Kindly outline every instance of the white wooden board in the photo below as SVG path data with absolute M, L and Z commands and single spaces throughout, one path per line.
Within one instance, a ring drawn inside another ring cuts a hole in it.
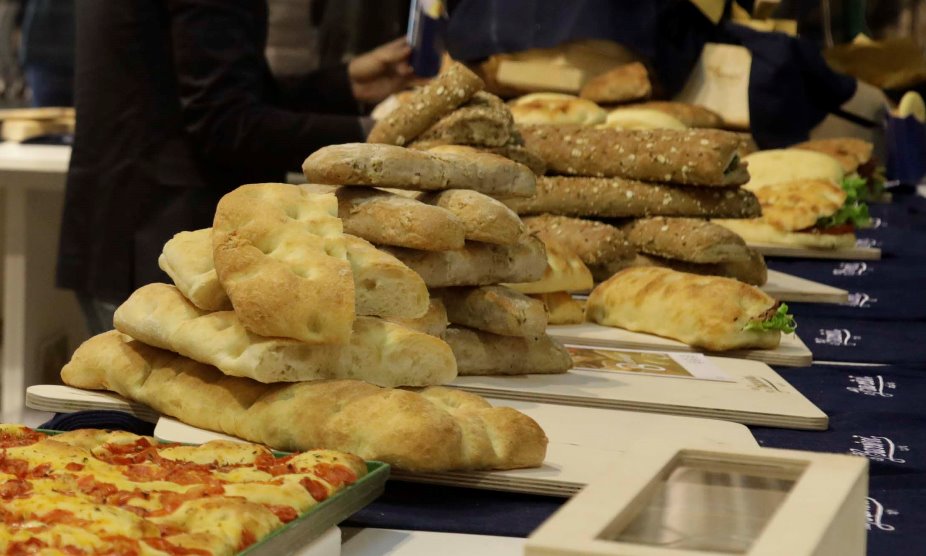
M 861 260 L 880 260 L 882 254 L 879 248 L 857 246 L 843 249 L 816 249 L 801 247 L 794 247 L 762 243 L 756 243 L 748 242 L 748 245 L 767 257 L 805 258 L 818 259 Z
M 662 443 L 681 446 L 694 440 L 719 448 L 752 447 L 757 445 L 749 430 L 743 425 L 724 421 L 542 403 L 526 400 L 488 399 L 494 405 L 510 406 L 532 417 L 545 431 L 550 440 L 545 464 L 541 468 L 490 472 L 466 472 L 415 474 L 393 471 L 394 477 L 410 481 L 561 496 L 570 496 L 611 467 L 617 459 L 629 456 L 657 438 Z M 157 415 L 150 408 L 129 402 L 114 394 L 85 391 L 65 386 L 42 385 L 30 387 L 27 393 L 27 403 L 32 407 L 55 411 L 74 410 L 75 404 L 82 409 L 132 409 L 134 414 Z M 201 443 L 218 438 L 237 440 L 232 437 L 190 426 L 168 417 L 161 417 L 156 421 L 155 436 L 163 440 L 190 443 Z
M 604 326 L 594 323 L 583 323 L 574 325 L 556 325 L 547 327 L 547 333 L 564 343 L 591 346 L 647 350 L 695 352 L 699 350 L 678 341 L 649 334 L 634 332 L 618 328 Z M 812 364 L 812 353 L 796 334 L 783 334 L 780 345 L 772 350 L 751 349 L 714 353 L 710 354 L 720 357 L 747 359 L 780 366 L 805 367 Z
M 848 291 L 817 282 L 773 270 L 768 270 L 768 282 L 760 288 L 778 301 L 793 302 L 830 303 L 840 304 L 848 301 Z
M 557 375 L 529 375 L 514 377 L 458 377 L 451 386 L 494 398 L 649 412 L 728 420 L 745 424 L 797 429 L 826 430 L 829 417 L 773 370 L 761 362 L 710 357 L 710 361 L 735 382 L 728 382 L 635 374 L 579 370 Z
M 484 556 L 521 556 L 526 539 L 522 538 L 435 532 L 382 529 L 372 528 L 352 528 L 346 527 L 342 529 L 344 541 L 341 550 L 341 556 L 433 556 L 437 554 L 444 556 L 470 556 L 477 554 Z

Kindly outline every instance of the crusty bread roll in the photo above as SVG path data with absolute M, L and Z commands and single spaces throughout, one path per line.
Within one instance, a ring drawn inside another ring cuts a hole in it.
M 449 324 L 449 321 L 446 308 L 441 300 L 435 297 L 431 297 L 428 310 L 423 316 L 416 318 L 390 318 L 386 320 L 403 326 L 432 336 L 441 337 Z
M 464 248 L 456 251 L 432 252 L 385 246 L 381 249 L 389 252 L 420 275 L 430 289 L 451 286 L 476 286 L 494 284 L 507 281 L 522 282 L 534 281 L 543 277 L 547 264 L 544 244 L 535 237 L 526 234 L 514 245 L 498 245 L 479 242 L 468 242 Z
M 623 228 L 629 241 L 640 252 L 653 255 L 696 263 L 713 263 L 750 260 L 749 251 L 744 240 L 736 234 L 723 227 L 704 220 L 685 218 L 652 217 L 629 222 Z
M 764 258 L 761 253 L 753 249 L 748 249 L 750 258 L 746 260 L 714 263 L 693 263 L 650 255 L 638 254 L 629 266 L 656 266 L 693 274 L 721 276 L 735 279 L 750 285 L 761 286 L 768 281 L 768 270 Z M 620 268 L 611 273 L 600 277 L 593 271 L 596 281 L 602 282 L 608 279 L 611 275 L 624 268 Z
M 574 253 L 588 266 L 603 265 L 620 260 L 631 259 L 635 256 L 635 250 L 619 228 L 602 222 L 547 214 L 538 216 L 523 218 L 526 228 L 544 240 L 549 238 L 561 244 Z
M 584 304 L 567 292 L 562 291 L 539 294 L 531 294 L 531 297 L 543 302 L 547 312 L 548 324 L 553 325 L 579 324 L 584 321 Z
M 465 240 L 465 230 L 463 224 L 452 211 L 374 188 L 307 184 L 300 187 L 314 193 L 332 193 L 336 195 L 339 207 L 338 214 L 343 223 L 345 232 L 377 244 L 398 246 L 433 251 L 442 251 L 462 248 Z
M 580 91 L 580 97 L 601 104 L 609 104 L 620 103 L 649 98 L 652 92 L 652 88 L 646 68 L 641 62 L 634 62 L 618 66 L 591 79 L 583 85 Z
M 200 230 L 179 232 L 165 244 L 158 260 L 159 266 L 171 279 L 181 292 L 195 305 L 201 309 L 209 311 L 229 310 L 233 307 L 217 276 L 213 260 L 212 229 L 206 228 Z
M 497 196 L 526 196 L 534 193 L 536 178 L 527 167 L 497 155 L 480 152 L 454 153 L 432 153 L 389 145 L 353 143 L 325 147 L 311 154 L 303 163 L 303 170 L 308 182 L 333 185 L 364 185 L 390 188 L 424 190 L 470 189 Z
M 305 381 L 332 378 L 355 378 L 382 386 L 422 386 L 448 383 L 456 376 L 454 358 L 448 346 L 437 338 L 374 317 L 360 317 L 355 320 L 349 344 L 309 344 L 286 338 L 269 338 L 250 333 L 243 327 L 233 311 L 206 312 L 195 307 L 174 286 L 154 283 L 139 288 L 116 310 L 113 323 L 118 330 L 150 345 L 176 352 L 200 362 L 213 365 L 227 375 L 247 377 L 264 383 Z
M 748 181 L 750 174 L 739 160 L 740 137 L 732 133 L 718 130 L 691 129 L 683 131 L 667 129 L 643 130 L 627 130 L 571 125 L 544 126 L 540 125 L 522 126 L 518 128 L 524 139 L 526 147 L 538 153 L 546 162 L 549 170 L 558 174 L 603 177 L 620 177 L 639 180 L 703 186 L 729 186 L 740 185 Z
M 569 216 L 593 216 L 617 218 L 651 216 L 707 216 L 723 218 L 746 218 L 760 216 L 761 208 L 754 194 L 743 189 L 690 187 L 658 184 L 650 184 L 628 179 L 554 176 L 538 177 L 536 193 L 533 197 L 504 199 L 505 204 L 521 215 L 548 213 Z
M 478 91 L 484 89 L 484 83 L 479 77 L 463 65 L 455 62 L 442 73 L 423 87 L 416 90 L 403 102 L 374 126 L 366 140 L 371 143 L 385 143 L 393 145 L 406 145 L 444 116 L 468 101 Z
M 723 118 L 715 112 L 705 107 L 694 104 L 671 101 L 649 101 L 633 105 L 636 108 L 660 111 L 677 119 L 687 127 L 692 128 L 716 128 L 723 127 L 724 123 Z
M 404 318 L 415 318 L 427 311 L 428 301 L 427 289 L 421 277 L 393 256 L 380 250 L 365 240 L 345 234 L 344 240 L 355 286 L 355 306 L 358 315 Z M 231 309 L 231 304 L 218 279 L 212 259 L 212 228 L 191 232 L 182 232 L 166 243 L 159 262 L 181 292 L 195 305 L 203 310 L 214 311 Z
M 458 326 L 450 326 L 444 334 L 444 339 L 452 348 L 458 363 L 458 371 L 460 375 L 508 375 L 535 374 L 555 374 L 567 372 L 572 366 L 571 356 L 558 341 L 546 334 L 531 338 L 498 335 Z
M 269 385 L 243 378 L 225 376 L 215 368 L 141 343 L 113 330 L 84 342 L 60 373 L 65 383 L 78 388 L 112 391 L 193 426 L 227 434 L 285 451 L 298 451 L 325 448 L 348 452 L 369 460 L 379 460 L 408 471 L 438 471 L 532 467 L 542 464 L 548 442 L 541 428 L 530 418 L 510 408 L 493 408 L 481 397 L 449 388 L 431 387 L 418 393 L 399 389 L 386 389 L 356 380 L 333 380 Z
M 547 259 L 547 266 L 542 277 L 538 280 L 529 282 L 509 283 L 508 287 L 525 294 L 534 293 L 544 293 L 558 291 L 589 291 L 594 284 L 591 272 L 578 256 L 560 243 L 548 237 L 542 240 L 545 246 Z
M 447 310 L 448 319 L 452 323 L 500 335 L 527 337 L 536 337 L 544 333 L 547 325 L 546 313 L 542 303 L 525 295 L 503 286 L 494 286 L 450 288 L 435 289 L 430 292 L 432 296 L 441 299 Z
M 750 322 L 763 320 L 778 307 L 775 300 L 757 288 L 732 279 L 712 276 L 701 276 L 655 267 L 634 267 L 622 271 L 596 287 L 589 297 L 586 306 L 586 319 L 600 324 L 672 338 L 692 346 L 714 351 L 753 348 L 774 348 L 780 343 L 779 330 L 744 330 Z
M 557 93 L 533 93 L 509 101 L 509 107 L 516 123 L 520 125 L 535 124 L 568 124 L 591 125 L 602 123 L 605 119 L 606 111 L 593 102 L 573 95 Z
M 218 277 L 243 325 L 250 331 L 263 336 L 288 337 L 311 343 L 348 343 L 355 314 L 354 286 L 344 244 L 341 221 L 337 217 L 337 199 L 331 194 L 318 195 L 287 184 L 253 184 L 242 186 L 223 196 L 216 209 L 212 236 L 214 262 Z
M 418 197 L 421 202 L 446 210 L 458 218 L 463 228 L 466 240 L 506 245 L 515 244 L 524 233 L 524 226 L 517 214 L 501 202 L 491 197 L 475 191 L 458 189 L 454 189 L 435 193 L 425 193 Z
M 417 137 L 416 141 L 430 142 L 434 141 L 449 144 L 489 146 L 501 146 L 509 143 L 514 127 L 514 121 L 510 111 L 502 100 L 496 96 L 485 92 L 478 92 L 464 105 L 443 117 Z

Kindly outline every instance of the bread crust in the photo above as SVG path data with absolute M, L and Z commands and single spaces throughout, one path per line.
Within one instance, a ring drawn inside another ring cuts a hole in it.
M 520 237 L 524 234 L 525 228 L 518 215 L 504 204 L 493 198 L 476 191 L 456 189 L 435 193 L 424 193 L 417 198 L 427 205 L 432 205 L 450 212 L 458 219 L 462 227 L 466 240 L 506 245 L 517 243 Z
M 723 227 L 704 220 L 685 218 L 653 217 L 631 221 L 623 227 L 629 241 L 640 252 L 653 255 L 695 263 L 714 263 L 749 260 L 750 256 L 744 240 L 736 234 Z
M 550 124 L 567 124 L 590 125 L 604 123 L 606 112 L 594 102 L 571 95 L 556 93 L 532 93 L 509 101 L 508 105 L 516 123 L 520 125 L 535 124 L 545 125 Z
M 630 266 L 650 266 L 663 267 L 682 272 L 701 275 L 721 276 L 735 279 L 754 286 L 762 286 L 768 281 L 768 270 L 764 258 L 761 253 L 753 249 L 749 249 L 749 260 L 714 263 L 693 263 L 650 255 L 638 254 Z M 603 277 L 600 281 L 606 280 L 610 275 Z M 596 275 L 596 280 L 600 279 Z
M 590 216 L 616 218 L 654 216 L 741 218 L 758 217 L 761 213 L 761 206 L 753 193 L 739 188 L 707 188 L 654 184 L 621 178 L 602 178 L 555 176 L 538 177 L 536 195 L 526 198 L 504 199 L 505 204 L 521 215 L 548 213 L 566 216 Z
M 574 253 L 587 265 L 601 265 L 624 259 L 633 259 L 635 250 L 621 230 L 614 226 L 597 221 L 545 214 L 523 218 L 524 226 L 542 239 L 549 238 L 558 242 Z
M 415 141 L 431 142 L 435 141 L 450 144 L 486 146 L 501 146 L 509 143 L 514 127 L 514 121 L 511 113 L 502 100 L 496 96 L 485 92 L 477 92 L 469 102 L 443 117 L 418 136 Z
M 543 302 L 547 312 L 548 324 L 553 325 L 581 324 L 584 320 L 584 304 L 567 292 L 562 291 L 541 294 L 530 294 L 531 297 Z
M 535 467 L 542 464 L 548 439 L 534 420 L 510 408 L 493 408 L 481 397 L 454 389 L 431 387 L 418 392 L 383 388 L 356 380 L 330 380 L 268 385 L 244 378 L 226 376 L 213 367 L 144 344 L 114 331 L 93 337 L 80 346 L 62 372 L 64 383 L 80 388 L 112 391 L 196 427 L 228 434 L 285 451 L 307 450 L 322 447 L 348 452 L 369 460 L 378 460 L 408 471 L 441 471 Z
M 443 337 L 453 350 L 457 358 L 459 375 L 511 375 L 534 374 L 557 374 L 567 372 L 572 366 L 571 356 L 557 340 L 545 334 L 535 338 L 528 338 L 498 335 L 458 326 L 450 326 Z
M 525 295 L 504 286 L 491 285 L 479 287 L 444 288 L 432 290 L 431 294 L 442 301 L 447 310 L 447 315 L 451 323 L 499 335 L 523 337 L 536 337 L 543 334 L 547 325 L 547 317 L 542 303 Z
M 621 103 L 649 98 L 652 93 L 652 88 L 646 68 L 641 62 L 634 62 L 618 66 L 591 79 L 582 86 L 579 97 L 601 104 Z
M 686 127 L 693 128 L 720 128 L 724 126 L 724 120 L 719 114 L 705 107 L 694 104 L 671 101 L 648 101 L 635 105 L 636 108 L 656 110 L 667 114 L 681 121 Z
M 384 143 L 394 145 L 406 145 L 444 116 L 468 101 L 477 92 L 483 89 L 485 85 L 481 79 L 462 64 L 454 62 L 449 68 L 427 84 L 413 92 L 406 101 L 401 104 L 373 127 L 367 139 L 371 143 Z
M 718 130 L 693 129 L 684 131 L 667 129 L 645 130 L 619 130 L 608 128 L 567 125 L 518 125 L 526 147 L 538 153 L 547 162 L 548 170 L 558 174 L 603 177 L 614 177 L 700 186 L 739 186 L 749 180 L 749 173 L 738 159 L 739 137 L 731 133 Z
M 543 276 L 538 280 L 505 284 L 511 288 L 524 294 L 560 291 L 580 292 L 589 291 L 594 285 L 593 278 L 590 271 L 578 256 L 562 244 L 547 236 L 543 241 L 546 252 L 547 264 Z

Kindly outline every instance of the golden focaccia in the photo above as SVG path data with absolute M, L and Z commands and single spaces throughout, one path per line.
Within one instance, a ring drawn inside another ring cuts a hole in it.
M 549 325 L 581 324 L 584 320 L 584 306 L 583 302 L 574 298 L 567 292 L 561 291 L 541 294 L 531 294 L 530 296 L 543 302 L 547 312 Z
M 780 343 L 780 331 L 744 330 L 751 321 L 763 321 L 777 306 L 777 302 L 759 289 L 732 279 L 713 276 L 700 276 L 657 267 L 635 267 L 621 271 L 595 288 L 589 297 L 586 306 L 586 319 L 599 324 L 618 327 L 633 331 L 649 333 L 678 340 L 691 346 L 713 351 L 753 348 L 772 349 Z
M 534 93 L 520 97 L 509 102 L 509 107 L 512 113 L 516 124 L 522 125 L 529 124 L 571 124 L 592 125 L 604 123 L 607 112 L 594 102 L 571 95 L 558 93 Z
M 792 232 L 781 230 L 765 222 L 761 219 L 751 219 L 731 220 L 724 219 L 711 221 L 725 227 L 739 235 L 751 245 L 760 244 L 768 244 L 817 249 L 841 249 L 854 247 L 856 243 L 856 237 L 854 233 L 841 233 L 837 234 L 813 232 Z
M 795 149 L 774 149 L 754 152 L 742 158 L 748 165 L 749 180 L 743 187 L 748 190 L 753 191 L 765 185 L 789 182 L 800 180 L 827 180 L 838 184 L 844 175 L 842 165 L 833 157 L 814 151 Z
M 589 291 L 595 284 L 590 270 L 574 252 L 567 248 L 561 243 L 549 237 L 541 238 L 546 248 L 547 265 L 542 277 L 538 281 L 506 284 L 512 289 L 525 294 L 544 293 L 559 291 Z
M 797 231 L 813 227 L 819 219 L 832 215 L 838 211 L 846 201 L 847 195 L 844 189 L 832 181 L 816 179 L 818 180 L 799 180 L 763 186 L 754 190 L 762 208 L 762 221 L 782 231 Z

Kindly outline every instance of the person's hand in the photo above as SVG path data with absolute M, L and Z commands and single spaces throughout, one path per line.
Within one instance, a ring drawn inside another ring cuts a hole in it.
M 355 58 L 348 64 L 348 73 L 354 97 L 359 101 L 372 104 L 380 102 L 393 93 L 403 89 L 413 78 L 413 70 L 408 61 L 411 49 L 403 36 Z

